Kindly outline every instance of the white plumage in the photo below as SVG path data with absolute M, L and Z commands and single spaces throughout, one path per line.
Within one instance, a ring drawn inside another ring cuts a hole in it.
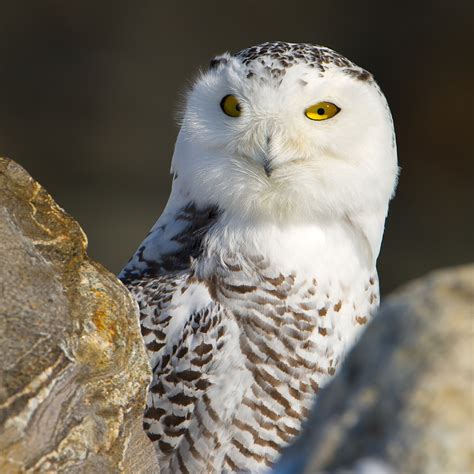
M 268 471 L 281 449 L 298 433 L 317 392 L 332 376 L 378 305 L 379 294 L 376 267 L 388 205 L 396 184 L 397 164 L 393 125 L 386 101 L 370 74 L 329 49 L 305 44 L 274 42 L 217 57 L 189 93 L 171 167 L 174 177 L 172 192 L 166 209 L 120 276 L 135 296 L 140 307 L 142 332 L 150 357 L 154 378 L 149 388 L 144 427 L 156 447 L 162 472 Z

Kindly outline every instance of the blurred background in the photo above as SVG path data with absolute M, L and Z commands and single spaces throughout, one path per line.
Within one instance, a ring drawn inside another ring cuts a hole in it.
M 472 204 L 474 79 L 473 61 L 474 1 L 303 1 L 252 1 L 226 2 L 90 1 L 30 0 L 0 1 L 0 156 L 8 156 L 24 166 L 83 227 L 89 238 L 89 255 L 117 273 L 161 213 L 170 191 L 169 167 L 177 131 L 175 113 L 179 99 L 200 67 L 206 68 L 213 55 L 270 40 L 317 43 L 331 47 L 373 73 L 387 97 L 394 116 L 402 171 L 396 199 L 392 202 L 379 264 L 383 292 L 432 269 L 473 260 L 473 208 Z

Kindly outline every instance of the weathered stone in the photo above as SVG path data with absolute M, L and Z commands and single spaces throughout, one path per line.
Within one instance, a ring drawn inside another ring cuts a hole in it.
M 149 370 L 139 331 L 136 308 L 128 292 L 114 276 L 98 264 L 88 259 L 86 252 L 87 240 L 79 225 L 56 204 L 47 192 L 18 165 L 7 159 L 0 160 L 0 473 L 30 472 L 99 473 L 120 472 L 140 473 L 157 471 L 153 448 L 141 429 L 142 412 Z
M 322 393 L 303 434 L 284 454 L 277 468 L 278 473 L 337 473 L 341 472 L 374 473 L 474 473 L 474 340 L 473 327 L 474 305 L 474 264 L 434 273 L 401 289 L 386 300 L 379 314 L 351 353 L 338 376 Z

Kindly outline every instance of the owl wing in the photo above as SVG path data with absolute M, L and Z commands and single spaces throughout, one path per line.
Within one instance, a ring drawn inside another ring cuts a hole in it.
M 196 258 L 200 252 L 202 240 L 207 231 L 217 218 L 217 206 L 207 206 L 201 207 L 190 201 L 180 187 L 174 185 L 169 201 L 163 213 L 143 241 L 135 253 L 120 273 L 119 277 L 126 285 L 138 279 L 170 275 L 180 271 L 189 270 L 192 258 Z
M 133 294 L 139 306 L 141 331 L 150 360 L 153 375 L 148 391 L 144 422 L 144 428 L 154 445 L 161 460 L 169 459 L 184 437 L 188 437 L 186 445 L 189 449 L 192 444 L 188 430 L 197 401 L 202 399 L 206 390 L 213 383 L 210 369 L 214 355 L 220 351 L 226 339 L 226 333 L 223 323 L 224 309 L 214 301 L 207 286 L 192 276 L 191 261 L 199 256 L 202 240 L 218 215 L 214 207 L 200 208 L 191 202 L 187 202 L 184 195 L 174 191 L 164 212 L 119 276 Z M 178 451 L 177 463 L 181 455 Z
M 205 398 L 205 394 L 214 381 L 211 367 L 214 362 L 214 357 L 220 352 L 228 337 L 225 325 L 223 322 L 225 311 L 221 306 L 213 301 L 205 285 L 192 279 L 188 272 L 178 272 L 136 282 L 131 287 L 139 305 L 141 330 L 150 359 L 153 375 L 148 391 L 144 422 L 144 429 L 154 444 L 160 459 L 165 462 L 177 450 L 176 462 L 178 471 L 184 472 L 179 465 L 187 454 L 182 453 L 183 447 L 176 449 L 186 437 L 186 452 L 194 445 L 195 440 L 190 438 L 189 427 L 198 402 Z

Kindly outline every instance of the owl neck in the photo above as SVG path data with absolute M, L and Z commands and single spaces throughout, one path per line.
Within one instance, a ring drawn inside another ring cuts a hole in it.
M 347 219 L 335 220 L 326 220 L 321 222 L 276 224 L 268 222 L 262 223 L 235 223 L 236 219 L 228 220 L 224 218 L 211 229 L 206 239 L 201 268 L 205 272 L 206 268 L 215 268 L 220 265 L 232 267 L 236 265 L 246 268 L 250 274 L 262 262 L 273 267 L 279 272 L 290 274 L 295 271 L 313 277 L 317 271 L 318 276 L 329 280 L 335 277 L 347 279 L 348 283 L 361 274 L 374 273 L 378 247 L 373 246 L 367 232 L 362 231 L 359 222 Z

